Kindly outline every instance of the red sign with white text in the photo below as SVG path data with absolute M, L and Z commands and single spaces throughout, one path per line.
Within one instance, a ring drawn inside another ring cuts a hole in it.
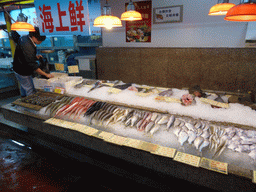
M 35 0 L 34 4 L 36 9 L 37 17 L 39 21 L 39 27 L 42 34 L 51 35 L 89 35 L 89 27 L 90 25 L 89 20 L 89 16 L 88 1 L 86 0 Z
M 139 2 L 134 2 L 135 8 L 135 10 L 142 14 L 142 20 L 136 21 L 126 21 L 126 42 L 151 42 L 151 28 L 152 2 L 150 1 L 143 1 Z M 128 4 L 129 3 L 126 3 L 126 7 Z

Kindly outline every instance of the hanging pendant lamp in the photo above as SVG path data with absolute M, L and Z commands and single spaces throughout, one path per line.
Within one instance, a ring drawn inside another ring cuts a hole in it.
M 241 2 L 240 4 L 235 6 L 229 10 L 224 19 L 228 21 L 238 21 L 243 22 L 256 21 L 256 0 L 241 0 Z
M 34 26 L 28 23 L 27 24 L 28 17 L 22 13 L 22 8 L 21 11 L 18 16 L 17 19 L 17 21 L 11 25 L 11 30 L 18 31 L 25 31 L 34 32 L 35 30 Z
M 114 27 L 122 27 L 122 25 L 121 21 L 118 17 L 114 16 L 111 15 L 111 8 L 112 7 L 108 6 L 108 1 L 106 1 L 106 5 L 103 7 L 102 11 L 102 15 L 98 17 L 94 20 L 94 25 L 92 26 L 97 27 L 103 27 L 109 29 L 113 28 Z
M 122 14 L 121 16 L 121 20 L 130 21 L 138 20 L 142 20 L 142 17 L 140 13 L 136 11 L 135 12 L 135 7 L 132 1 L 133 0 L 130 0 L 130 1 L 127 7 L 127 11 Z
M 229 3 L 229 0 L 218 0 L 218 3 L 212 7 L 211 8 L 208 14 L 208 15 L 215 16 L 222 15 L 226 15 L 229 10 L 230 9 L 236 5 L 232 3 Z

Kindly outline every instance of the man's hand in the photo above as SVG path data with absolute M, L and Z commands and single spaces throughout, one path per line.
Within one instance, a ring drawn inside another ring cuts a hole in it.
M 38 60 L 41 56 L 41 58 L 44 56 L 40 55 L 36 55 L 36 56 Z
M 55 76 L 51 74 L 47 74 L 46 77 L 49 78 L 53 78 Z

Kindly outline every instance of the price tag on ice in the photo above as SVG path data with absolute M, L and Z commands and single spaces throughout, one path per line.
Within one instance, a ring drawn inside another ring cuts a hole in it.
M 141 141 L 136 139 L 130 139 L 132 138 L 126 140 L 126 142 L 122 145 L 126 146 L 138 149 L 139 145 L 140 145 Z
M 256 183 L 256 171 L 254 169 L 253 172 L 253 177 L 252 182 L 255 183 Z
M 57 120 L 56 118 L 51 118 L 47 120 L 43 123 L 47 123 L 50 124 L 55 125 Z
M 81 132 L 85 129 L 87 128 L 86 125 L 81 124 L 77 123 L 74 123 L 72 128 L 74 129 L 72 130 L 75 130 L 79 132 Z
M 121 92 L 123 90 L 115 88 L 110 88 L 109 90 L 108 88 L 108 93 L 117 94 Z
M 157 101 L 171 103 L 181 103 L 180 99 L 168 97 L 162 96 L 156 96 L 155 99 Z
M 200 167 L 221 173 L 226 174 L 228 174 L 228 164 L 226 163 L 213 160 L 202 157 L 200 164 Z
M 229 108 L 229 104 L 227 103 L 223 103 L 215 101 L 210 99 L 204 98 L 200 98 L 200 101 L 204 102 L 204 103 L 219 107 L 224 108 Z
M 112 137 L 113 137 L 114 134 L 113 133 L 109 133 L 109 132 L 102 131 L 99 135 L 99 137 L 100 137 L 104 140 L 108 140 Z
M 98 132 L 99 130 L 92 128 L 88 126 L 86 126 L 84 130 L 80 131 L 83 133 L 87 135 L 92 136 Z
M 157 150 L 154 152 L 150 152 L 153 154 L 154 154 L 167 157 L 172 158 L 174 157 L 176 150 L 176 149 L 166 147 L 160 146 L 158 146 Z
M 60 87 L 55 87 L 54 91 L 55 93 L 64 94 L 65 93 L 65 89 Z
M 119 145 L 122 145 L 126 142 L 127 138 L 125 137 L 117 136 L 119 135 L 114 135 L 114 136 L 110 138 L 107 140 L 105 141 Z
M 151 143 L 141 141 L 139 148 L 139 149 L 150 152 L 155 152 L 157 149 L 158 145 Z
M 79 70 L 78 65 L 74 65 L 72 66 L 68 66 L 68 73 L 79 73 Z
M 200 159 L 200 157 L 199 157 L 185 153 L 179 152 L 179 150 L 176 154 L 176 157 L 175 155 L 174 160 L 179 162 L 183 163 L 197 167 L 199 167 Z

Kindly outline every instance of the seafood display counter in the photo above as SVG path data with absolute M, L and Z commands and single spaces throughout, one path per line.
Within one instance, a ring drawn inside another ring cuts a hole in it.
M 164 183 L 167 187 L 172 178 L 181 179 L 217 190 L 252 191 L 256 189 L 254 182 L 254 175 L 256 170 L 254 149 L 256 137 L 256 132 L 249 122 L 245 125 L 229 122 L 216 121 L 193 117 L 187 114 L 181 114 L 187 111 L 197 112 L 194 107 L 200 104 L 202 109 L 213 110 L 217 113 L 235 113 L 244 108 L 238 104 L 231 105 L 225 102 L 221 103 L 208 97 L 203 99 L 204 103 L 187 93 L 187 90 L 180 90 L 155 88 L 159 92 L 149 91 L 154 89 L 135 85 L 120 83 L 115 87 L 108 83 L 103 87 L 101 82 L 94 82 L 92 86 L 75 86 L 72 93 L 80 96 L 72 95 L 68 93 L 60 98 L 56 97 L 51 103 L 38 109 L 24 106 L 9 104 L 2 106 L 2 112 L 5 118 L 28 127 L 30 131 L 39 135 L 44 134 L 84 147 L 85 154 L 88 149 L 93 150 L 120 160 L 124 160 L 122 167 L 117 172 L 125 177 L 133 178 L 130 174 L 134 174 L 134 179 L 142 178 L 145 173 L 140 173 L 133 167 L 141 167 L 147 170 L 148 176 L 140 181 L 147 179 L 146 185 L 153 185 L 157 182 L 161 183 L 158 175 L 163 174 L 165 179 L 161 180 L 169 180 Z M 124 90 L 133 101 L 124 103 L 121 98 L 117 99 Z M 253 115 L 256 111 L 246 108 L 246 115 Z M 142 104 L 142 100 L 153 100 L 152 104 Z M 180 114 L 167 110 L 170 106 L 174 110 L 180 110 Z M 40 105 L 40 98 L 30 104 Z M 83 89 L 80 94 L 76 93 L 75 89 Z M 140 90 L 135 93 L 134 89 Z M 136 105 L 138 99 L 140 103 Z M 234 108 L 231 112 L 229 108 Z M 181 96 L 179 100 L 177 95 Z M 247 121 L 246 117 L 242 118 Z

